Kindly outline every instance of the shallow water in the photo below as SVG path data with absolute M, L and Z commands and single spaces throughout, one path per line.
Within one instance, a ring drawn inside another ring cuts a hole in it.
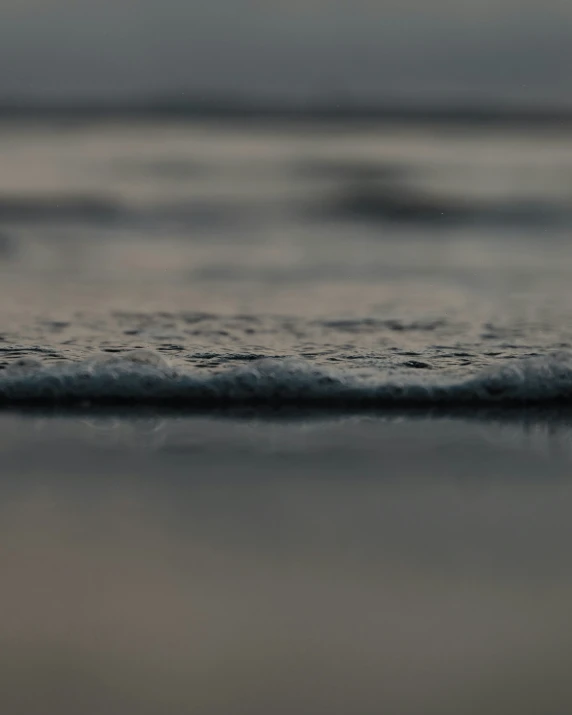
M 11 713 L 87 713 L 242 712 L 378 713 L 381 708 L 403 713 L 566 712 L 572 703 L 569 675 L 572 652 L 569 620 L 572 574 L 569 561 L 571 490 L 570 416 L 564 411 L 456 417 L 338 417 L 280 413 L 169 417 L 151 412 L 130 416 L 101 411 L 94 414 L 1 414 L 3 471 L 0 483 L 0 565 L 4 576 L 0 630 L 0 704 Z

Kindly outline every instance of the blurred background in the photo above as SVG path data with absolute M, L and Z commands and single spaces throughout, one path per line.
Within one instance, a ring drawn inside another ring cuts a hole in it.
M 572 8 L 563 0 L 532 2 L 368 1 L 257 2 L 246 0 L 207 3 L 103 0 L 97 4 L 70 0 L 6 0 L 0 11 L 0 249 L 6 296 L 4 303 L 53 305 L 77 300 L 79 281 L 92 306 L 114 293 L 114 303 L 187 301 L 233 312 L 265 309 L 298 313 L 313 309 L 346 314 L 369 311 L 386 299 L 379 284 L 409 283 L 405 295 L 426 301 L 427 285 L 505 295 L 561 278 L 572 217 L 572 107 L 566 70 L 571 60 Z M 34 304 L 29 279 L 44 290 Z

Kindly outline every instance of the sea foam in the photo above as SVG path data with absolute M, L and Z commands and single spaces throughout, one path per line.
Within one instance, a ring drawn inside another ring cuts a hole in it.
M 463 379 L 440 377 L 433 372 L 430 377 L 418 377 L 402 371 L 380 371 L 357 372 L 351 369 L 327 369 L 305 361 L 290 359 L 262 359 L 241 367 L 217 373 L 174 367 L 154 352 L 141 350 L 126 354 L 71 363 L 47 364 L 35 361 L 13 366 L 0 373 L 0 404 L 4 406 L 23 404 L 87 405 L 91 404 L 176 405 L 188 408 L 233 405 L 275 405 L 337 407 L 446 406 L 480 404 L 514 405 L 531 403 L 572 402 L 572 353 L 557 353 L 494 367 Z

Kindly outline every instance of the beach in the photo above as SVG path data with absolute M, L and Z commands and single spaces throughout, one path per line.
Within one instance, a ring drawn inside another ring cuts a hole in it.
M 568 623 L 572 578 L 569 560 L 572 440 L 572 312 L 570 226 L 571 132 L 565 128 L 409 124 L 235 123 L 132 118 L 0 122 L 0 511 L 2 590 L 0 708 L 9 713 L 274 713 L 510 713 L 566 712 L 572 703 L 568 674 L 572 652 Z

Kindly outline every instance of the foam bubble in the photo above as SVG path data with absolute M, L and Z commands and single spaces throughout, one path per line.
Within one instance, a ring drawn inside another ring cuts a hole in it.
M 416 405 L 443 406 L 474 404 L 518 404 L 572 401 L 572 354 L 560 353 L 514 362 L 510 365 L 489 369 L 463 380 L 444 379 L 433 373 L 428 377 L 406 372 L 373 370 L 357 373 L 351 370 L 330 370 L 300 360 L 288 359 L 264 359 L 221 373 L 208 373 L 171 367 L 163 357 L 146 350 L 72 363 L 34 363 L 23 368 L 4 371 L 0 376 L 0 403 L 7 406 L 25 403 L 76 404 L 86 402 L 91 404 L 178 405 L 185 407 L 242 404 L 266 404 L 335 407 L 380 407 Z

